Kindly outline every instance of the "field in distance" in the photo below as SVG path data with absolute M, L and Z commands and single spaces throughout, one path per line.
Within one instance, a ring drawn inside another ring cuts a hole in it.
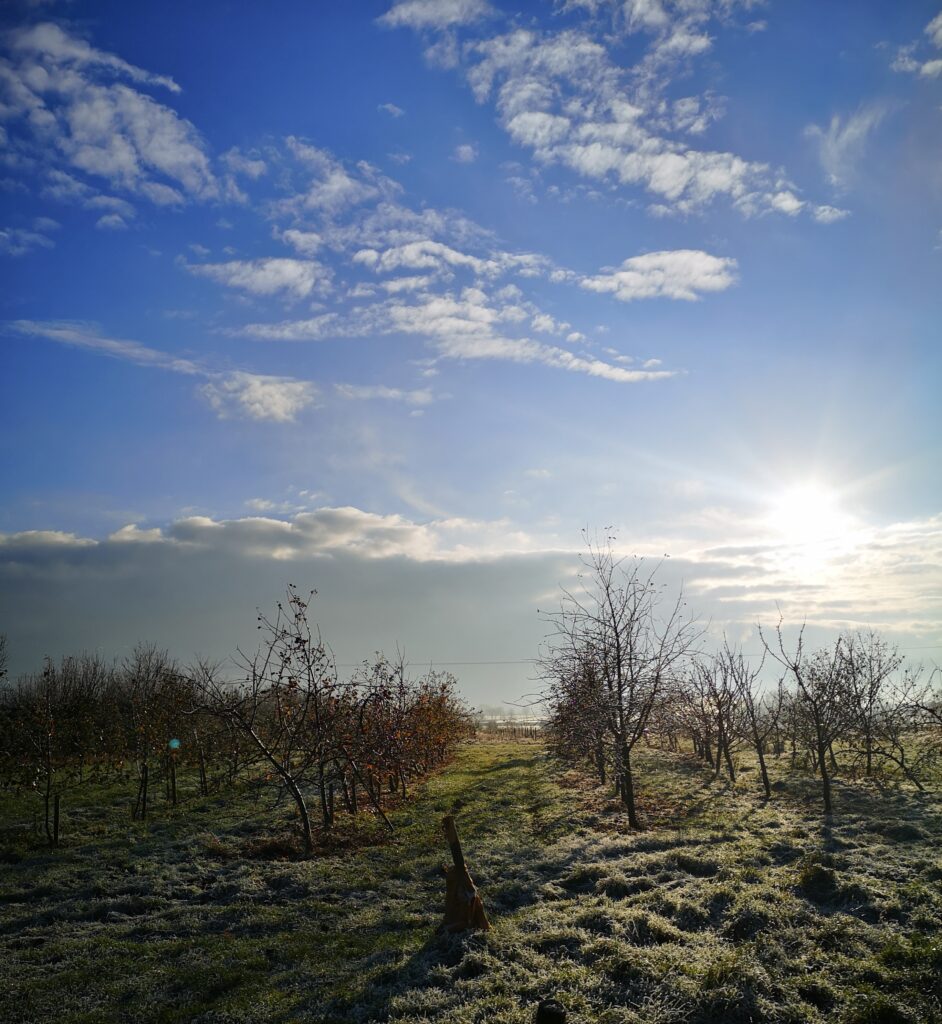
M 147 824 L 129 821 L 126 795 L 89 789 L 71 807 L 62 848 L 45 849 L 27 836 L 30 810 L 7 794 L 0 805 L 3 884 L 0 888 L 0 1019 L 9 1022 L 313 1022 L 528 1022 L 538 999 L 552 995 L 567 1007 L 571 1022 L 609 1024 L 687 1022 L 942 1022 L 942 799 L 936 794 L 835 782 L 835 817 L 826 825 L 814 781 L 774 759 L 775 796 L 764 802 L 755 769 L 743 756 L 736 785 L 717 780 L 691 756 L 639 750 L 638 780 L 645 830 L 633 833 L 607 792 L 554 762 L 538 739 L 498 737 L 465 743 L 452 763 L 391 815 L 397 831 L 392 838 L 367 817 L 309 860 L 285 855 L 275 836 L 264 842 L 273 815 L 247 791 L 223 797 L 199 797 L 192 779 L 179 784 L 191 794 L 175 809 L 157 802 Z M 441 818 L 455 813 L 470 868 L 493 925 L 488 933 L 436 938 L 443 900 Z

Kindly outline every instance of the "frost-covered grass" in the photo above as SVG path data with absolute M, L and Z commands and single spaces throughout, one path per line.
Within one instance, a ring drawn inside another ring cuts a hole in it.
M 555 767 L 537 741 L 469 743 L 446 772 L 428 781 L 416 801 L 396 811 L 397 838 L 391 843 L 366 819 L 357 827 L 377 842 L 335 850 L 308 861 L 245 856 L 272 819 L 263 802 L 198 800 L 171 814 L 161 804 L 147 827 L 128 821 L 126 802 L 114 807 L 103 794 L 70 812 L 62 850 L 29 849 L 11 826 L 3 828 L 7 853 L 0 888 L 0 1019 L 14 1021 L 271 1021 L 530 1022 L 537 999 L 550 993 L 567 1005 L 574 1022 L 761 1021 L 942 1022 L 942 802 L 932 795 L 837 784 L 833 822 L 824 824 L 812 781 L 780 771 L 773 800 L 764 803 L 749 764 L 735 787 L 714 781 L 690 759 L 648 751 L 638 774 L 647 831 L 633 834 L 606 793 Z M 443 897 L 441 816 L 455 812 L 467 857 L 494 927 L 489 933 L 455 938 L 434 936 Z M 13 826 L 20 809 L 7 802 L 3 825 Z

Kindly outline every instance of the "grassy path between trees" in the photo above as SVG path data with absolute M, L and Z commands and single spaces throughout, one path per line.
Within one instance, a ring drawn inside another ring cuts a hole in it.
M 307 861 L 247 855 L 273 815 L 248 798 L 199 801 L 173 811 L 161 808 L 147 826 L 129 822 L 125 803 L 110 809 L 103 795 L 71 810 L 63 847 L 55 852 L 15 845 L 17 804 L 2 803 L 0 905 L 0 1020 L 14 1022 L 340 1022 L 393 1020 L 401 1023 L 529 1022 L 537 999 L 551 993 L 568 1005 L 573 1022 L 747 1022 L 751 1021 L 942 1022 L 942 804 L 936 797 L 837 786 L 835 820 L 825 828 L 811 783 L 782 772 L 772 801 L 763 803 L 748 764 L 735 789 L 716 781 L 690 760 L 648 751 L 639 768 L 640 810 L 650 828 L 634 834 L 602 791 L 578 788 L 551 763 L 538 741 L 469 743 L 445 772 L 427 782 L 414 802 L 395 811 L 396 837 L 374 846 L 337 848 Z M 445 813 L 455 813 L 469 865 L 494 926 L 488 934 L 436 939 L 445 888 L 437 867 L 449 857 L 439 827 Z

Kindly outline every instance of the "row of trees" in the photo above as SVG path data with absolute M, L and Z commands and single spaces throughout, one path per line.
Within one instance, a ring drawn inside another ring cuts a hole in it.
M 671 601 L 643 562 L 619 560 L 608 546 L 590 544 L 578 588 L 563 591 L 559 610 L 546 616 L 552 628 L 542 662 L 549 706 L 548 727 L 555 749 L 562 757 L 589 765 L 602 783 L 612 781 L 626 808 L 631 827 L 639 828 L 632 757 L 639 742 L 662 743 L 673 750 L 690 749 L 719 775 L 724 772 L 735 782 L 737 753 L 747 748 L 754 752 L 766 797 L 772 794 L 768 759 L 788 756 L 792 768 L 807 768 L 819 778 L 825 813 L 832 813 L 832 778 L 837 771 L 867 775 L 896 773 L 922 789 L 942 760 L 942 690 L 938 673 L 908 668 L 899 653 L 874 632 L 841 635 L 832 646 L 809 652 L 802 629 L 795 644 L 787 645 L 780 624 L 771 634 L 760 631 L 762 659 L 752 661 L 726 642 L 717 654 L 702 652 L 703 631 L 688 614 L 682 596 Z
M 291 587 L 273 617 L 259 616 L 262 640 L 254 655 L 237 654 L 237 674 L 205 661 L 184 669 L 157 648 L 141 646 L 120 665 L 89 655 L 47 664 L 41 673 L 22 678 L 0 694 L 0 777 L 4 784 L 34 791 L 41 799 L 46 834 L 53 845 L 58 841 L 58 804 L 64 792 L 93 780 L 127 781 L 133 817 L 146 818 L 155 785 L 172 804 L 177 802 L 177 770 L 184 767 L 202 794 L 247 780 L 272 788 L 295 803 L 305 853 L 313 848 L 313 820 L 329 831 L 342 811 L 354 815 L 368 806 L 389 826 L 384 806 L 394 793 L 405 798 L 413 782 L 441 765 L 472 728 L 470 713 L 458 697 L 451 674 L 431 672 L 418 679 L 409 678 L 403 659 L 378 655 L 348 679 L 340 679 L 328 648 L 308 620 L 309 599 Z

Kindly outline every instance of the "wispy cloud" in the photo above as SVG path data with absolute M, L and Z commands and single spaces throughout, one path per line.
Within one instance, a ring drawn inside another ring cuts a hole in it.
M 819 158 L 830 183 L 838 188 L 844 188 L 851 182 L 864 158 L 867 147 L 872 137 L 892 109 L 889 104 L 881 101 L 864 105 L 846 118 L 834 115 L 826 128 L 816 125 L 809 125 L 805 130 L 805 135 L 817 144 Z
M 276 209 L 288 213 L 297 214 L 305 212 L 336 214 L 360 204 L 386 196 L 395 191 L 397 186 L 369 163 L 362 161 L 354 168 L 350 168 L 328 151 L 310 144 L 294 136 L 286 138 L 287 150 L 306 172 L 305 186 L 293 196 L 277 204 Z
M 140 84 L 165 88 L 177 94 L 181 88 L 168 76 L 156 75 L 130 64 L 117 56 L 94 48 L 83 39 L 69 35 L 57 25 L 52 23 L 42 23 L 15 31 L 11 38 L 11 47 L 14 51 L 51 59 L 55 64 L 71 66 L 75 68 L 93 68 L 106 70 Z
M 315 400 L 316 389 L 312 383 L 292 378 L 255 374 L 242 371 L 215 371 L 191 359 L 177 356 L 130 339 L 111 338 L 101 334 L 95 326 L 87 323 L 19 320 L 11 322 L 8 327 L 17 334 L 44 339 L 146 367 L 160 369 L 204 380 L 200 391 L 221 418 L 237 415 L 259 420 L 290 422 Z
M 37 249 L 52 248 L 55 244 L 53 240 L 41 232 L 14 228 L 0 229 L 0 254 L 12 256 L 20 256 L 25 255 Z
M 343 398 L 353 400 L 380 400 L 400 402 L 410 406 L 419 407 L 430 405 L 436 398 L 430 389 L 403 389 L 382 385 L 366 385 L 336 384 L 335 389 L 338 395 Z
M 748 0 L 697 0 L 679 5 L 652 0 L 630 0 L 622 5 L 588 2 L 565 4 L 569 12 L 582 8 L 589 17 L 584 27 L 545 31 L 518 26 L 487 38 L 456 42 L 456 29 L 474 19 L 419 17 L 418 10 L 444 10 L 448 4 L 416 4 L 414 17 L 406 17 L 407 5 L 397 5 L 384 16 L 385 23 L 403 24 L 426 33 L 442 29 L 441 39 L 426 52 L 434 58 L 447 49 L 449 63 L 461 67 L 478 102 L 492 102 L 511 141 L 531 151 L 538 164 L 559 164 L 583 177 L 647 191 L 655 213 L 688 214 L 724 197 L 747 216 L 770 211 L 796 215 L 806 207 L 782 172 L 730 152 L 712 151 L 694 143 L 723 112 L 723 99 L 711 93 L 685 96 L 667 103 L 663 93 L 690 62 L 712 48 L 711 23 L 722 24 L 750 6 Z M 610 53 L 625 33 L 642 33 L 650 37 L 643 55 L 635 65 L 627 67 Z M 600 23 L 605 11 L 612 19 L 607 28 Z
M 205 143 L 193 124 L 133 86 L 159 87 L 178 94 L 180 89 L 172 79 L 145 71 L 116 56 L 93 48 L 84 40 L 49 22 L 11 31 L 6 37 L 10 55 L 0 87 L 8 129 L 31 158 L 50 171 L 49 191 L 55 191 L 59 198 L 82 198 L 94 190 L 72 174 L 76 172 L 142 196 L 159 205 L 181 204 L 186 197 L 211 200 L 225 194 L 225 184 L 214 174 Z M 71 171 L 61 171 L 60 159 Z

